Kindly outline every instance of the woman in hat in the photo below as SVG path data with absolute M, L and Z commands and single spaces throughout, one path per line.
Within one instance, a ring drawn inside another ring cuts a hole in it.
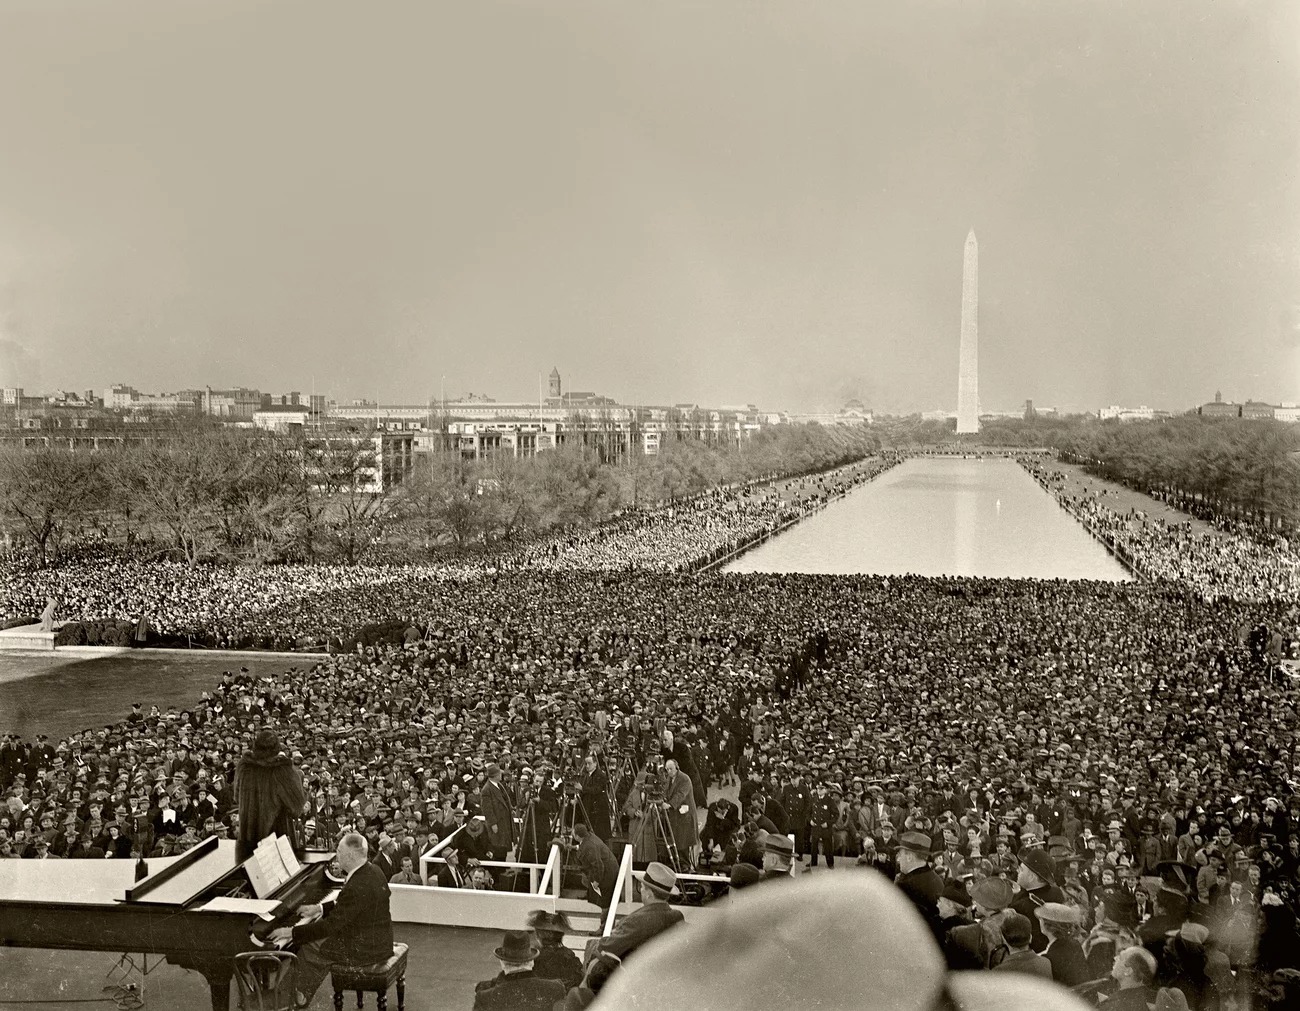
M 582 978 L 582 965 L 574 953 L 563 944 L 564 935 L 572 932 L 571 925 L 562 910 L 553 913 L 542 910 L 534 910 L 528 914 L 528 925 L 536 934 L 540 948 L 539 953 L 534 961 L 534 971 L 539 977 L 558 980 L 567 988 L 577 987 Z
M 237 767 L 235 789 L 238 800 L 239 822 L 236 856 L 237 861 L 242 862 L 250 857 L 260 840 L 271 834 L 286 836 L 296 854 L 302 857 L 301 814 L 306 798 L 300 773 L 281 749 L 279 738 L 273 731 L 265 729 L 257 733 L 252 750 L 246 752 Z

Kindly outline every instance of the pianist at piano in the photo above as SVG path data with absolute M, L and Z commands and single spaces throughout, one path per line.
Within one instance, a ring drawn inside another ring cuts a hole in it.
M 299 1006 L 306 1006 L 334 964 L 367 965 L 388 959 L 393 953 L 393 932 L 389 902 L 390 890 L 377 865 L 368 860 L 367 840 L 360 833 L 349 832 L 339 841 L 336 862 L 348 877 L 331 909 L 323 912 L 320 905 L 308 904 L 298 910 L 310 921 L 276 928 L 267 936 L 270 941 L 281 944 L 293 943 L 298 957 Z

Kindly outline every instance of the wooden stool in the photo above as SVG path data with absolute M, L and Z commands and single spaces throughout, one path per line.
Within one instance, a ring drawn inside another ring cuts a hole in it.
M 385 961 L 364 966 L 352 966 L 332 965 L 331 972 L 335 1011 L 342 1011 L 344 1003 L 344 992 L 349 990 L 356 991 L 358 1009 L 363 1007 L 363 993 L 368 992 L 377 992 L 377 1011 L 387 1011 L 387 989 L 396 984 L 397 1011 L 404 1011 L 405 981 L 408 952 L 408 945 L 396 942 L 393 947 L 393 955 Z

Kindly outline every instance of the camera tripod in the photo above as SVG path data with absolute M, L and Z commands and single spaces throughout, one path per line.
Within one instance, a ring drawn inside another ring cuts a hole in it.
M 647 843 L 653 844 L 657 853 L 667 854 L 667 862 L 676 873 L 682 873 L 690 869 L 684 862 L 680 854 L 671 822 L 666 812 L 667 804 L 662 798 L 654 799 L 646 798 L 643 803 L 643 812 L 640 818 L 637 833 L 629 841 L 633 847 L 634 853 Z
M 550 823 L 539 827 L 536 808 L 537 800 L 535 796 L 530 796 L 526 803 L 520 822 L 517 858 L 520 862 L 531 863 L 545 863 L 547 849 L 552 836 Z

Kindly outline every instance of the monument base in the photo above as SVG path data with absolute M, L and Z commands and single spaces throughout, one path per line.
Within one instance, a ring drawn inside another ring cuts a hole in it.
M 0 630 L 0 652 L 13 651 L 55 651 L 55 631 L 42 631 L 39 623 Z

